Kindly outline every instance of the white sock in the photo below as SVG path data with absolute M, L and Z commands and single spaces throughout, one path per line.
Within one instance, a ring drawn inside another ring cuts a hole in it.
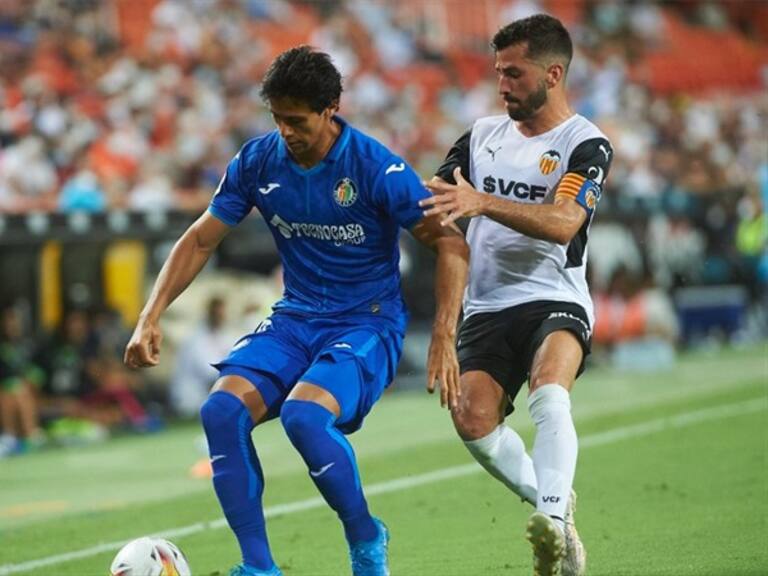
M 537 510 L 552 517 L 560 528 L 564 527 L 563 521 L 574 478 L 578 449 L 577 437 L 570 411 L 570 399 L 568 391 L 558 384 L 546 384 L 536 389 L 530 396 L 528 401 L 529 411 L 537 429 L 533 452 L 533 461 L 539 488 L 537 495 Z
M 492 475 L 503 483 L 518 496 L 536 506 L 537 485 L 533 462 L 525 450 L 524 442 L 515 431 L 505 425 L 501 424 L 488 435 L 480 439 L 464 442 L 468 449 L 477 461 Z

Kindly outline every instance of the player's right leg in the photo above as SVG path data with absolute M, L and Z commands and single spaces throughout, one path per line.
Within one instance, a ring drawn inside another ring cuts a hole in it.
M 289 318 L 276 314 L 262 323 L 256 331 L 240 340 L 225 359 L 217 365 L 221 375 L 201 410 L 201 417 L 208 441 L 215 490 L 227 520 L 236 536 L 241 549 L 243 562 L 232 571 L 232 576 L 278 576 L 280 572 L 272 558 L 267 539 L 262 503 L 264 480 L 260 463 L 251 438 L 251 432 L 254 426 L 277 416 L 284 401 L 298 377 L 306 368 L 308 357 L 300 342 L 301 326 Z
M 504 424 L 504 414 L 507 402 L 505 393 L 500 384 L 487 372 L 480 370 L 470 370 L 462 373 L 460 383 L 462 393 L 457 407 L 451 410 L 454 426 L 471 454 L 491 475 L 503 483 L 523 500 L 535 506 L 536 502 L 537 486 L 533 463 L 525 448 L 524 442 L 516 432 Z
M 266 376 L 262 376 L 265 381 L 255 383 L 241 375 L 225 373 L 217 382 L 201 409 L 201 418 L 207 439 L 213 471 L 213 484 L 224 514 L 239 543 L 242 556 L 242 564 L 232 570 L 232 576 L 276 576 L 281 573 L 273 561 L 268 542 L 262 503 L 264 480 L 260 462 L 251 439 L 251 430 L 268 416 L 268 407 L 259 389 L 271 385 Z
M 465 319 L 460 328 L 457 348 L 460 365 L 462 394 L 457 408 L 452 410 L 453 421 L 457 431 L 470 452 L 486 470 L 524 500 L 536 505 L 537 480 L 532 462 L 519 435 L 504 424 L 505 415 L 512 411 L 507 399 L 513 401 L 527 377 L 527 366 L 521 365 L 516 339 L 509 334 L 512 329 L 518 330 L 522 324 L 516 307 L 501 311 L 475 314 Z

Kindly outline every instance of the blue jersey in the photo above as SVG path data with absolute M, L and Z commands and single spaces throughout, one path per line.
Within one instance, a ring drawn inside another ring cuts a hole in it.
M 310 169 L 303 169 L 292 159 L 278 130 L 248 141 L 230 163 L 209 207 L 210 213 L 230 226 L 238 225 L 255 206 L 271 228 L 283 266 L 285 293 L 274 309 L 310 316 L 329 316 L 353 313 L 381 315 L 393 319 L 404 329 L 405 309 L 400 290 L 398 235 L 400 228 L 410 228 L 423 217 L 418 201 L 430 195 L 411 167 L 381 144 L 336 117 L 341 127 L 340 135 L 324 159 Z

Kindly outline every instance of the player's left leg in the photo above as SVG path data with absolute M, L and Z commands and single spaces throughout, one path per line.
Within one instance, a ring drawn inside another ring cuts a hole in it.
M 304 381 L 296 386 L 282 407 L 280 417 L 287 435 L 306 463 L 311 478 L 332 509 L 336 511 L 343 525 L 347 539 L 350 543 L 374 539 L 377 534 L 377 527 L 369 512 L 362 490 L 356 460 L 352 447 L 336 425 L 342 412 L 339 403 L 331 393 L 317 385 Z M 351 388 L 356 388 L 354 374 L 357 370 L 353 360 L 349 359 L 334 367 L 334 371 L 339 380 L 349 382 Z M 344 401 L 355 403 L 360 393 L 346 395 Z
M 571 415 L 570 392 L 583 360 L 584 352 L 582 344 L 570 330 L 558 330 L 548 334 L 535 352 L 530 373 L 530 393 L 528 401 L 529 411 L 536 427 L 536 435 L 532 456 L 538 484 L 537 511 L 529 520 L 528 537 L 534 547 L 535 566 L 537 575 L 559 574 L 561 559 L 566 556 L 566 518 L 576 465 L 578 446 L 576 432 Z M 581 573 L 577 566 L 574 571 L 569 568 L 568 576 Z
M 537 429 L 532 456 L 538 482 L 537 509 L 554 518 L 561 527 L 574 477 L 578 447 L 576 432 L 571 415 L 570 392 L 583 358 L 583 351 L 580 342 L 569 330 L 559 330 L 548 335 L 535 353 L 530 374 L 530 392 L 528 400 L 529 411 Z
M 363 492 L 355 456 L 352 447 L 338 427 L 340 417 L 346 410 L 355 411 L 360 395 L 353 392 L 341 395 L 339 401 L 327 390 L 309 382 L 300 382 L 281 409 L 281 420 L 289 438 L 301 455 L 307 465 L 310 476 L 328 504 L 337 514 L 342 523 L 349 546 L 353 572 L 354 576 L 388 576 L 387 547 L 389 537 L 385 525 L 370 514 Z M 332 367 L 339 382 L 346 382 L 352 390 L 359 389 L 354 373 L 358 371 L 354 360 L 348 359 Z M 326 367 L 317 365 L 312 374 L 316 379 L 320 370 Z
M 332 341 L 295 387 L 284 404 L 280 416 L 287 434 L 307 465 L 310 476 L 327 502 L 336 512 L 343 525 L 350 552 L 353 574 L 357 576 L 385 576 L 389 574 L 387 556 L 388 532 L 383 523 L 371 515 L 364 495 L 354 452 L 344 434 L 356 430 L 391 378 L 400 350 L 400 336 L 373 334 L 368 330 L 345 333 L 341 342 Z

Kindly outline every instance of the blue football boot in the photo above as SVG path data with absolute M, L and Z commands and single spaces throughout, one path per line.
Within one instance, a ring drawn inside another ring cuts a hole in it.
M 240 564 L 231 569 L 228 576 L 284 576 L 276 564 L 270 569 L 266 570 L 262 570 L 242 564 Z
M 350 546 L 350 557 L 353 576 L 389 576 L 390 572 L 388 566 L 388 550 L 389 534 L 388 530 L 383 522 L 375 517 L 373 519 L 378 529 L 378 535 L 374 540 L 358 542 Z

